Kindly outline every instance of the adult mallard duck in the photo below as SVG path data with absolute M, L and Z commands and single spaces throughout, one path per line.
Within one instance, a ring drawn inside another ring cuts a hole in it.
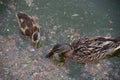
M 40 32 L 39 34 L 40 29 L 39 25 L 35 23 L 36 22 L 32 19 L 33 18 L 25 13 L 21 12 L 20 12 L 16 14 L 18 20 L 19 26 L 19 28 L 23 35 L 28 36 L 36 46 L 39 42 L 40 38 Z
M 99 61 L 99 60 L 104 58 L 110 55 L 114 54 L 114 52 L 117 52 L 115 51 L 120 50 L 120 37 L 115 38 L 101 37 L 82 37 L 82 38 L 75 40 L 70 44 L 56 44 L 52 49 L 46 56 L 48 58 L 52 57 L 58 61 L 64 61 L 68 58 L 74 59 L 73 60 L 84 64 L 95 61 Z

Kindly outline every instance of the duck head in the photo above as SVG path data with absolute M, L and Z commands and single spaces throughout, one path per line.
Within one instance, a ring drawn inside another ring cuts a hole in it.
M 36 47 L 39 43 L 40 39 L 40 35 L 38 31 L 35 31 L 32 35 L 32 42 Z
M 56 61 L 60 62 L 64 62 L 67 57 L 72 57 L 73 50 L 72 50 L 70 45 L 68 44 L 56 44 L 52 49 L 46 56 L 47 58 L 51 58 L 55 60 Z

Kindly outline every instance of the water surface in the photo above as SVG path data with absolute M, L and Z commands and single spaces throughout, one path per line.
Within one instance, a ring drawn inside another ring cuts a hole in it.
M 103 60 L 98 63 L 90 64 L 85 66 L 81 64 L 71 61 L 69 61 L 68 66 L 64 66 L 60 67 L 55 65 L 53 62 L 48 59 L 44 57 L 48 52 L 51 47 L 56 43 L 60 42 L 63 43 L 70 42 L 71 40 L 71 36 L 75 37 L 88 35 L 86 36 L 99 36 L 97 35 L 106 36 L 110 35 L 113 37 L 119 36 L 120 34 L 120 17 L 119 19 L 120 13 L 120 1 L 118 0 L 4 0 L 0 1 L 0 36 L 0 60 L 4 62 L 0 62 L 0 78 L 4 80 L 42 80 L 95 80 L 118 80 L 120 77 L 120 58 L 116 57 L 108 59 Z M 42 47 L 38 49 L 34 49 L 31 44 L 30 40 L 23 36 L 19 33 L 18 25 L 15 14 L 20 11 L 22 11 L 32 16 L 36 19 L 36 21 L 41 27 L 41 41 Z

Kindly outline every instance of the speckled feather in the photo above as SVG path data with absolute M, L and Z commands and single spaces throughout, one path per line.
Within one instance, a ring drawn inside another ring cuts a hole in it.
M 58 45 L 56 44 L 53 48 L 48 55 L 50 55 L 47 57 L 53 56 L 57 54 L 61 55 L 62 54 L 64 58 L 71 58 L 75 61 L 82 63 L 88 63 L 90 62 L 99 61 L 99 60 L 104 58 L 108 55 L 112 55 L 112 52 L 113 54 L 116 50 L 120 49 L 120 37 L 114 38 L 103 37 L 97 36 L 99 37 L 82 37 L 73 41 L 71 44 L 62 44 L 64 45 L 60 44 Z
M 37 44 L 39 42 L 40 38 L 40 33 L 39 35 L 40 28 L 38 24 L 36 23 L 35 22 L 32 18 L 32 17 L 26 14 L 27 13 L 20 12 L 18 14 L 17 12 L 17 16 L 16 14 L 18 21 L 20 30 L 22 33 L 23 34 L 26 36 L 27 36 L 31 39 L 33 43 Z
M 115 51 L 115 47 L 116 49 L 119 45 L 120 47 L 120 42 L 118 41 L 119 42 L 114 42 L 113 39 L 107 38 L 100 39 L 102 38 L 100 37 L 83 37 L 85 38 L 81 38 L 77 40 L 73 41 L 72 45 L 71 43 L 72 49 L 74 49 L 73 53 L 73 57 L 72 58 L 77 61 L 83 63 L 87 63 L 93 61 L 97 61 L 104 58 L 108 55 L 110 55 Z

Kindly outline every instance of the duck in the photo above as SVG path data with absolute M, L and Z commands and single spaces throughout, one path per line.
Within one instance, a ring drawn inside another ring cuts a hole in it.
M 120 52 L 120 37 L 113 38 L 109 37 L 93 36 L 89 36 L 91 37 L 81 37 L 72 41 L 71 43 L 60 44 L 60 43 L 55 44 L 54 46 L 49 52 L 46 56 L 46 58 L 55 58 L 53 59 L 60 62 L 63 61 L 66 63 L 67 59 L 72 59 L 74 61 L 78 62 L 82 64 L 86 64 L 94 62 L 97 62 L 101 60 L 102 59 L 106 58 L 108 56 L 115 54 L 115 52 L 119 50 L 119 54 Z
M 18 12 L 16 15 L 18 21 L 20 32 L 24 35 L 30 38 L 32 42 L 36 47 L 38 43 L 39 43 L 40 39 L 40 26 L 34 21 L 32 17 L 27 14 L 23 12 Z

